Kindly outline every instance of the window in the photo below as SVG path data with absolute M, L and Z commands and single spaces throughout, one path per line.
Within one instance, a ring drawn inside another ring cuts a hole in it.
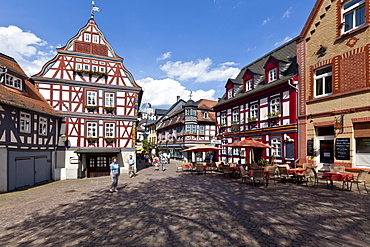
M 365 0 L 354 0 L 350 1 L 347 1 L 343 6 L 343 32 L 347 32 L 357 28 L 358 27 L 364 24 L 365 24 Z
M 21 90 L 22 88 L 22 83 L 21 79 L 20 79 L 8 74 L 6 74 L 5 77 L 5 85 Z
M 280 98 L 273 98 L 272 100 L 271 98 L 270 105 L 270 115 L 279 114 L 280 114 Z
M 250 111 L 250 118 L 258 118 L 258 104 L 253 104 L 252 106 L 251 104 Z
M 87 137 L 97 137 L 97 123 L 95 122 L 88 122 L 87 125 Z
M 76 64 L 76 68 L 77 70 L 81 70 L 82 68 L 82 64 Z
M 204 119 L 205 118 L 209 118 L 209 113 L 205 111 L 203 114 Z
M 97 35 L 93 35 L 93 43 L 98 43 L 99 39 L 99 36 Z
M 231 89 L 228 89 L 228 93 L 227 94 L 228 98 L 232 98 L 233 96 L 233 88 L 229 88 Z
M 84 59 L 85 64 L 86 63 L 89 63 L 89 60 L 88 59 Z
M 191 131 L 191 127 L 193 126 L 189 125 L 186 125 L 186 127 L 185 132 L 190 133 Z
M 195 136 L 197 133 L 197 125 L 192 125 L 192 132 Z
M 185 109 L 185 115 L 187 116 L 191 115 L 191 109 Z
M 221 113 L 221 117 L 220 122 L 222 124 L 226 124 L 226 113 Z
M 239 110 L 233 110 L 232 115 L 232 119 L 233 123 L 239 123 Z
M 87 93 L 87 105 L 90 106 L 96 106 L 97 104 L 97 92 L 89 91 Z
M 250 79 L 246 81 L 246 91 L 249 91 L 253 89 L 253 81 L 254 80 Z
M 205 133 L 205 126 L 204 125 L 200 125 L 199 128 L 199 133 L 200 135 L 204 135 Z
M 315 83 L 315 96 L 317 97 L 329 95 L 332 93 L 332 67 L 330 66 L 328 67 L 322 68 L 315 71 L 315 79 L 314 77 Z
M 233 155 L 238 156 L 240 155 L 240 148 L 235 148 L 231 149 L 233 150 Z
M 40 117 L 39 122 L 39 135 L 47 135 L 47 119 L 42 117 Z
M 78 62 L 82 62 L 82 59 L 80 58 L 76 58 L 77 63 Z
M 275 68 L 268 71 L 269 80 L 267 81 L 270 82 L 277 80 L 277 69 Z
M 106 65 L 104 64 L 106 63 L 101 61 L 100 64 L 102 65 Z
M 273 150 L 272 148 L 272 153 L 274 153 L 276 157 L 281 157 L 281 138 L 277 137 L 273 138 L 271 138 L 271 146 L 275 147 L 274 148 Z
M 85 32 L 84 38 L 85 36 L 85 42 L 90 42 L 90 36 L 91 38 L 90 34 L 86 33 Z
M 114 105 L 114 95 L 115 97 L 114 93 L 105 93 L 105 107 L 114 107 L 115 103 Z
M 98 61 L 94 61 L 96 60 L 92 61 L 93 64 L 98 64 Z
M 92 66 L 92 71 L 98 71 L 98 66 Z
M 105 137 L 110 138 L 114 138 L 115 136 L 115 124 L 113 123 L 105 123 Z
M 30 133 L 31 131 L 31 115 L 27 113 L 21 112 L 20 115 L 20 127 L 19 131 L 23 133 Z
M 100 67 L 100 72 L 104 73 L 105 71 L 105 67 Z

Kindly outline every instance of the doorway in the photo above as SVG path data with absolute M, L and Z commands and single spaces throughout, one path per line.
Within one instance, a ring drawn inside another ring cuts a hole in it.
M 86 176 L 88 177 L 92 177 L 105 176 L 109 175 L 110 169 L 110 164 L 113 156 L 115 155 L 95 155 L 89 154 L 91 155 L 87 155 L 86 160 L 87 161 L 86 168 Z

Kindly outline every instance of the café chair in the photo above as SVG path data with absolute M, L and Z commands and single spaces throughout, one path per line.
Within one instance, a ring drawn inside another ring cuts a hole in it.
M 222 170 L 224 177 L 230 178 L 232 173 L 232 170 L 231 172 L 228 165 L 224 165 L 222 168 Z
M 265 171 L 269 171 L 270 173 L 270 180 L 271 178 L 274 182 L 275 185 L 276 183 L 277 178 L 278 180 L 277 167 L 278 166 L 267 166 L 263 169 L 265 169 Z
M 197 164 L 196 167 L 195 172 L 196 170 L 197 174 L 204 174 L 204 168 L 202 164 Z
M 267 187 L 267 181 L 264 174 L 264 168 L 252 168 L 252 173 L 250 178 L 252 182 L 254 187 L 256 186 L 256 182 L 262 183 L 265 186 L 263 187 Z
M 293 177 L 293 175 L 289 174 L 287 169 L 286 166 L 279 166 L 278 164 L 278 176 L 280 180 L 284 180 L 282 179 L 286 180 L 294 178 Z
M 364 184 L 364 187 L 367 193 L 369 194 L 369 192 L 366 187 L 366 178 L 368 174 L 369 171 L 367 170 L 361 170 L 358 175 L 356 179 L 351 181 L 351 182 L 350 190 L 352 190 L 352 185 L 354 182 L 357 186 L 359 192 L 361 195 L 360 187 L 359 189 L 359 184 L 362 183 Z
M 299 180 L 299 181 L 304 182 L 305 182 L 308 187 L 308 182 L 314 183 L 315 179 L 314 171 L 312 170 L 315 170 L 311 167 L 306 167 L 306 169 L 303 174 L 297 174 L 297 176 Z
M 325 181 L 327 186 L 327 188 L 329 188 L 329 184 L 327 179 L 323 178 L 322 177 L 317 171 L 316 173 L 316 170 L 312 168 L 313 175 L 314 179 L 314 182 L 313 187 L 316 188 L 314 187 L 318 188 L 319 182 L 320 181 Z
M 239 167 L 240 171 L 242 180 L 242 184 L 244 182 L 245 184 L 248 177 L 249 179 L 249 177 L 246 172 L 245 168 L 242 166 Z
M 330 172 L 345 172 L 345 167 L 343 166 L 333 166 L 335 167 L 330 167 Z

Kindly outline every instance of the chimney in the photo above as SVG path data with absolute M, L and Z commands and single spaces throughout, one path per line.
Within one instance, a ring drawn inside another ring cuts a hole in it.
M 180 96 L 177 96 L 177 103 L 180 99 Z

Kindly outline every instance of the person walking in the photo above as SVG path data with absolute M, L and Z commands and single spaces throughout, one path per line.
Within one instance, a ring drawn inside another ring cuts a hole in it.
M 117 187 L 118 183 L 118 179 L 120 172 L 119 164 L 117 162 L 117 158 L 115 157 L 112 158 L 112 163 L 110 165 L 110 176 L 111 174 L 112 182 L 109 190 L 112 194 L 112 192 L 118 192 Z
M 137 175 L 135 172 L 135 161 L 132 156 L 133 155 L 130 155 L 128 160 L 129 168 L 129 174 L 130 178 Z
M 160 160 L 162 167 L 162 171 L 166 171 L 165 170 L 166 157 L 162 154 L 160 154 Z
M 149 156 L 146 152 L 144 156 L 146 167 L 149 167 Z
M 158 165 L 159 161 L 159 158 L 158 157 L 153 155 L 153 166 L 154 166 L 156 171 L 160 170 L 159 169 L 159 166 L 158 168 L 159 164 Z

